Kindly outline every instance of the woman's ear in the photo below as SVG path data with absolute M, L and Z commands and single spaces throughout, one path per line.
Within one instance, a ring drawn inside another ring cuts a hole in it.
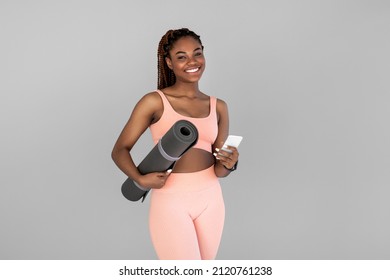
M 168 57 L 166 57 L 165 60 L 167 64 L 167 65 L 172 71 L 173 66 L 172 68 L 172 62 L 170 58 Z

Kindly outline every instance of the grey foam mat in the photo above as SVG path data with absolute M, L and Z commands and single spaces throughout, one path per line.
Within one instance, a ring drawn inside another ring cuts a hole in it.
M 198 139 L 198 132 L 196 127 L 191 122 L 184 120 L 179 120 L 170 128 L 137 167 L 141 174 L 147 174 L 153 172 L 162 172 L 167 170 L 172 167 L 177 160 L 188 150 L 195 145 Z M 147 186 L 140 186 L 129 177 L 122 185 L 121 191 L 125 198 L 131 201 L 137 201 L 142 198 L 142 202 L 150 190 Z

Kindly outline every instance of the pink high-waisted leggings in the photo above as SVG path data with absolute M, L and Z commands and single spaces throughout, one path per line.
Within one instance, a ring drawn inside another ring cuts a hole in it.
M 185 259 L 189 260 L 214 259 L 217 253 L 223 230 L 225 211 L 221 188 L 217 177 L 214 172 L 214 165 L 209 168 L 198 172 L 188 173 L 172 173 L 168 178 L 163 188 L 159 189 L 153 189 L 151 193 L 151 199 L 149 219 L 149 223 L 151 238 L 156 252 L 159 259 L 168 259 L 172 260 Z

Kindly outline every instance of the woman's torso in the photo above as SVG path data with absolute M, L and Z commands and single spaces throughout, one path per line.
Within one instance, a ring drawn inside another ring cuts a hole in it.
M 209 97 L 204 95 L 199 98 L 193 99 L 186 97 L 178 97 L 166 94 L 159 90 L 155 91 L 160 95 L 162 103 L 162 108 L 161 112 L 157 113 L 155 121 L 149 126 L 155 145 L 172 126 L 177 120 L 186 120 L 191 122 L 197 127 L 199 136 L 196 145 L 186 152 L 176 163 L 173 169 L 174 173 L 182 173 L 195 172 L 206 169 L 214 164 L 215 160 L 212 154 L 212 146 L 218 134 L 218 121 L 216 105 L 217 99 L 214 97 Z

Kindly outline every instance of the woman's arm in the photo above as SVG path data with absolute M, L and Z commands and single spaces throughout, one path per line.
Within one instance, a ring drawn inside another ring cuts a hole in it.
M 237 149 L 229 146 L 229 149 L 232 150 L 232 153 L 228 153 L 221 150 L 220 149 L 225 141 L 229 134 L 229 120 L 228 107 L 226 103 L 222 100 L 218 99 L 217 102 L 218 129 L 218 134 L 213 146 L 213 153 L 215 153 L 216 159 L 216 163 L 214 168 L 215 170 L 215 174 L 219 177 L 225 177 L 229 175 L 231 171 L 229 170 L 235 165 L 238 160 L 239 154 Z
M 128 121 L 119 136 L 113 148 L 111 155 L 113 160 L 118 167 L 123 172 L 129 177 L 142 186 L 153 188 L 161 188 L 165 183 L 165 181 L 169 174 L 166 172 L 156 172 L 144 175 L 140 174 L 130 154 L 131 150 L 140 137 L 155 119 L 158 112 L 162 110 L 161 98 L 155 92 L 147 94 L 141 98 L 134 108 Z

